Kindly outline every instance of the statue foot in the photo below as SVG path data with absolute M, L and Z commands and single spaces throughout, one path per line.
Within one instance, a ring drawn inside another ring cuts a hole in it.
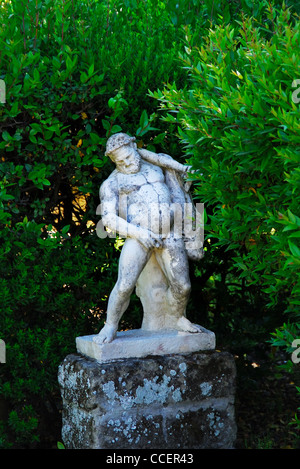
M 116 336 L 117 330 L 117 326 L 109 325 L 110 324 L 105 324 L 105 326 L 100 330 L 99 334 L 94 337 L 93 341 L 98 344 L 109 343 L 113 341 Z
M 182 316 L 178 319 L 177 324 L 177 326 L 179 330 L 186 332 L 194 333 L 198 333 L 202 332 L 201 328 L 199 325 L 191 323 L 186 317 Z

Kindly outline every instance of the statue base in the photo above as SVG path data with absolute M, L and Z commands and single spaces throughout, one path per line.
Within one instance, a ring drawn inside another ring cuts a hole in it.
M 165 449 L 169 450 L 188 449 L 222 449 L 233 448 L 236 436 L 236 428 L 234 412 L 235 378 L 236 374 L 234 358 L 226 352 L 209 350 L 190 353 L 181 353 L 151 356 L 140 358 L 124 358 L 101 362 L 96 359 L 79 354 L 68 355 L 59 367 L 58 378 L 63 403 L 62 426 L 62 441 L 67 449 L 107 449 L 112 450 Z
M 129 330 L 118 332 L 116 338 L 110 343 L 98 344 L 93 340 L 96 335 L 89 335 L 76 338 L 76 344 L 77 352 L 102 362 L 109 361 L 116 359 L 133 358 L 139 358 L 151 355 L 161 355 L 177 353 L 187 353 L 202 350 L 213 350 L 215 347 L 215 334 L 205 328 L 201 327 L 202 332 L 196 333 L 183 332 L 174 330 L 149 331 L 142 329 Z

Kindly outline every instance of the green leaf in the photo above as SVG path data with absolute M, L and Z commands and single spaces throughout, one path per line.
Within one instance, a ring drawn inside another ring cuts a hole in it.
M 67 70 L 70 72 L 72 70 L 73 66 L 73 62 L 71 58 L 69 57 L 71 56 L 67 56 L 66 63 Z
M 11 140 L 11 138 L 10 134 L 6 131 L 5 130 L 2 134 L 2 136 L 3 140 L 7 141 Z
M 298 257 L 300 260 L 300 250 L 289 238 L 288 243 L 293 256 Z
M 166 133 L 164 132 L 161 133 L 155 136 L 154 140 L 153 141 L 154 144 L 158 144 L 163 142 L 166 136 Z
M 298 232 L 290 234 L 289 237 L 289 238 L 293 237 L 294 238 L 300 238 L 300 231 L 298 231 Z
M 37 140 L 34 134 L 35 134 L 35 131 L 30 131 L 29 136 L 30 141 L 33 143 L 37 143 Z
M 86 82 L 89 78 L 87 74 L 85 72 L 81 72 L 80 77 L 81 84 L 82 82 L 83 84 L 86 83 Z
M 111 125 L 107 120 L 103 119 L 101 121 L 104 129 L 106 130 L 110 130 Z
M 67 225 L 63 227 L 61 231 L 62 235 L 63 234 L 69 233 L 68 232 L 70 228 L 70 225 Z
M 148 121 L 148 116 L 146 110 L 144 110 L 141 115 L 139 123 L 141 128 L 143 129 L 148 125 L 149 119 Z
M 94 63 L 92 63 L 88 70 L 88 74 L 90 78 L 93 74 L 94 72 Z
M 122 131 L 122 127 L 118 125 L 113 125 L 111 129 L 111 132 L 112 134 L 117 133 L 121 131 Z
M 90 137 L 91 139 L 93 144 L 98 144 L 100 143 L 101 139 L 98 134 L 90 132 L 92 133 L 90 133 Z

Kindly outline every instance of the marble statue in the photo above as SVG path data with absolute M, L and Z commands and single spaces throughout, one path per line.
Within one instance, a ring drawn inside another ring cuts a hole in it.
M 93 340 L 99 344 L 112 342 L 116 336 L 120 319 L 128 307 L 131 295 L 135 288 L 143 307 L 143 316 L 142 329 L 151 330 L 173 329 L 193 333 L 201 333 L 201 327 L 190 322 L 186 316 L 186 308 L 191 288 L 189 276 L 189 259 L 200 259 L 203 255 L 202 243 L 197 240 L 197 230 L 191 229 L 191 220 L 195 220 L 195 207 L 188 192 L 190 183 L 185 179 L 191 167 L 179 163 L 168 155 L 137 148 L 134 138 L 122 132 L 110 137 L 107 142 L 106 153 L 114 163 L 116 168 L 100 187 L 101 214 L 103 225 L 112 232 L 126 238 L 120 254 L 117 281 L 109 297 L 106 323 Z M 185 231 L 182 227 L 189 218 Z M 184 208 L 189 208 L 186 215 Z

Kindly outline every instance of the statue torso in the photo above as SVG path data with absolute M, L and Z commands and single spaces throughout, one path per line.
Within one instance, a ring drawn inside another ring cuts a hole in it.
M 141 160 L 140 172 L 132 174 L 126 174 L 116 171 L 112 174 L 113 178 L 111 182 L 116 185 L 119 199 L 119 215 L 130 223 L 150 229 L 158 234 L 168 234 L 173 223 L 173 215 L 171 209 L 171 196 L 170 191 L 165 181 L 165 177 L 161 168 Z

